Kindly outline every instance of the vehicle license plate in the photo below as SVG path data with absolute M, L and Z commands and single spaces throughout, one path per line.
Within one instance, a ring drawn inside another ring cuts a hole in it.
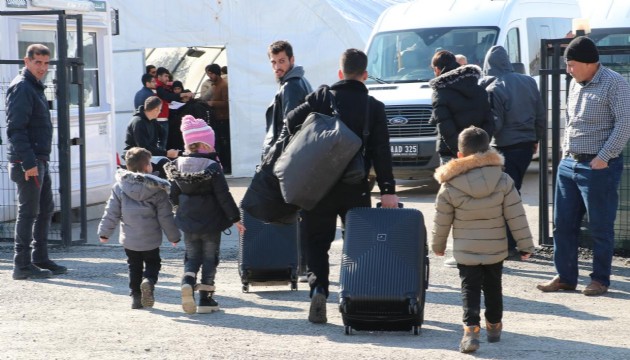
M 398 144 L 394 145 L 390 145 L 392 156 L 404 156 L 402 157 L 409 156 L 417 156 L 418 152 L 418 145 L 416 144 Z

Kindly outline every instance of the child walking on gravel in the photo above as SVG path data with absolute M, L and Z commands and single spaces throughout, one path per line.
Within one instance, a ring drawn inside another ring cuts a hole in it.
M 129 272 L 129 286 L 131 290 L 132 302 L 132 309 L 154 306 L 154 287 L 157 282 L 161 264 L 159 247 L 162 242 L 162 230 L 166 233 L 168 240 L 173 243 L 177 243 L 180 239 L 180 233 L 174 221 L 172 207 L 168 199 L 169 182 L 156 176 L 152 175 L 151 153 L 144 148 L 134 147 L 127 151 L 125 157 L 127 168 L 118 170 L 116 176 L 116 183 L 113 187 L 102 218 L 98 228 L 100 242 L 106 243 L 120 222 L 120 230 L 119 241 L 125 249 Z
M 488 342 L 498 342 L 501 336 L 503 308 L 501 283 L 503 262 L 508 255 L 508 246 L 506 228 L 506 220 L 523 260 L 529 259 L 534 247 L 521 199 L 512 179 L 502 169 L 504 159 L 499 153 L 489 147 L 489 136 L 483 129 L 472 126 L 459 133 L 457 158 L 436 169 L 435 178 L 441 185 L 435 204 L 436 211 L 433 230 L 432 249 L 437 256 L 443 256 L 451 227 L 453 227 L 453 252 L 459 271 L 463 304 L 464 335 L 460 343 L 460 351 L 465 353 L 474 352 L 479 348 L 480 326 L 480 308 L 481 290 L 483 290 L 486 308 L 485 314 L 487 337 Z
M 164 167 L 167 177 L 171 182 L 171 201 L 176 207 L 175 223 L 183 231 L 186 249 L 184 273 L 181 283 L 182 307 L 187 314 L 208 313 L 219 310 L 219 305 L 214 297 L 215 287 L 215 277 L 219 259 L 221 232 L 235 224 L 241 234 L 245 229 L 240 220 L 240 212 L 230 192 L 215 150 L 215 135 L 213 129 L 206 124 L 204 120 L 188 115 L 182 118 L 181 130 L 186 150 L 185 154 Z M 198 307 L 195 303 L 194 293 L 199 290 Z M 197 285 L 197 274 L 201 268 L 201 282 Z

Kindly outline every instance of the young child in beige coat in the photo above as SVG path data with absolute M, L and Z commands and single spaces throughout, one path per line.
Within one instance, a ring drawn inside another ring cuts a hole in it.
M 431 246 L 434 253 L 438 256 L 444 256 L 449 231 L 453 227 L 453 255 L 457 262 L 460 276 L 463 305 L 464 336 L 460 344 L 460 352 L 475 352 L 479 347 L 481 290 L 483 289 L 486 307 L 485 314 L 488 342 L 496 342 L 500 340 L 503 309 L 501 280 L 503 263 L 508 254 L 506 222 L 509 226 L 523 260 L 527 260 L 534 250 L 532 238 L 521 200 L 512 180 L 503 170 L 504 159 L 499 153 L 489 147 L 489 138 L 487 133 L 482 129 L 471 126 L 460 133 L 458 140 L 458 158 L 447 163 L 436 170 L 435 177 L 441 186 L 436 199 L 436 209 Z

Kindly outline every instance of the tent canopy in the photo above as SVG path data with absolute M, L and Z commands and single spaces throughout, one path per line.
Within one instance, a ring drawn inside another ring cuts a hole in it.
M 297 0 L 278 2 L 247 0 L 215 1 L 211 0 L 188 1 L 121 0 L 109 0 L 110 6 L 119 10 L 120 35 L 113 37 L 116 120 L 117 148 L 122 150 L 125 129 L 133 111 L 133 95 L 141 86 L 140 76 L 144 73 L 145 57 L 149 52 L 152 64 L 172 69 L 178 65 L 174 75 L 194 92 L 204 79 L 204 66 L 213 62 L 228 66 L 233 176 L 251 176 L 260 158 L 260 152 L 265 130 L 265 110 L 278 89 L 267 55 L 267 46 L 275 40 L 288 40 L 294 48 L 295 63 L 305 68 L 307 78 L 315 88 L 323 84 L 336 82 L 339 56 L 347 48 L 364 48 L 374 22 L 386 7 L 402 0 L 343 1 L 339 0 Z M 200 57 L 183 56 L 190 46 L 206 52 Z M 153 53 L 146 49 L 156 49 Z

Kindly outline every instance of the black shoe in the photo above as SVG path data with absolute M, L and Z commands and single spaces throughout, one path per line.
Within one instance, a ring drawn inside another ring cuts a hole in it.
M 141 293 L 133 293 L 131 294 L 132 298 L 132 303 L 131 308 L 134 309 L 139 309 L 143 308 L 141 301 Z
M 200 290 L 199 293 L 199 298 L 197 312 L 200 313 L 211 313 L 219 310 L 219 304 L 213 298 L 213 292 L 206 291 Z
M 316 287 L 313 291 L 311 301 L 309 313 L 308 320 L 313 323 L 327 323 L 326 309 L 327 299 L 325 290 L 321 287 Z
M 153 307 L 154 303 L 154 284 L 148 279 L 146 278 L 142 281 L 141 286 L 141 303 L 143 307 L 147 307 L 149 308 Z
M 57 275 L 66 274 L 67 272 L 67 267 L 63 266 L 57 264 L 51 260 L 48 260 L 48 261 L 40 263 L 34 263 L 34 265 L 42 269 L 46 269 L 51 271 L 53 275 Z
M 30 263 L 27 267 L 23 268 L 15 268 L 13 272 L 13 279 L 16 280 L 33 279 L 37 279 L 50 278 L 53 273 L 49 270 L 40 268 Z

